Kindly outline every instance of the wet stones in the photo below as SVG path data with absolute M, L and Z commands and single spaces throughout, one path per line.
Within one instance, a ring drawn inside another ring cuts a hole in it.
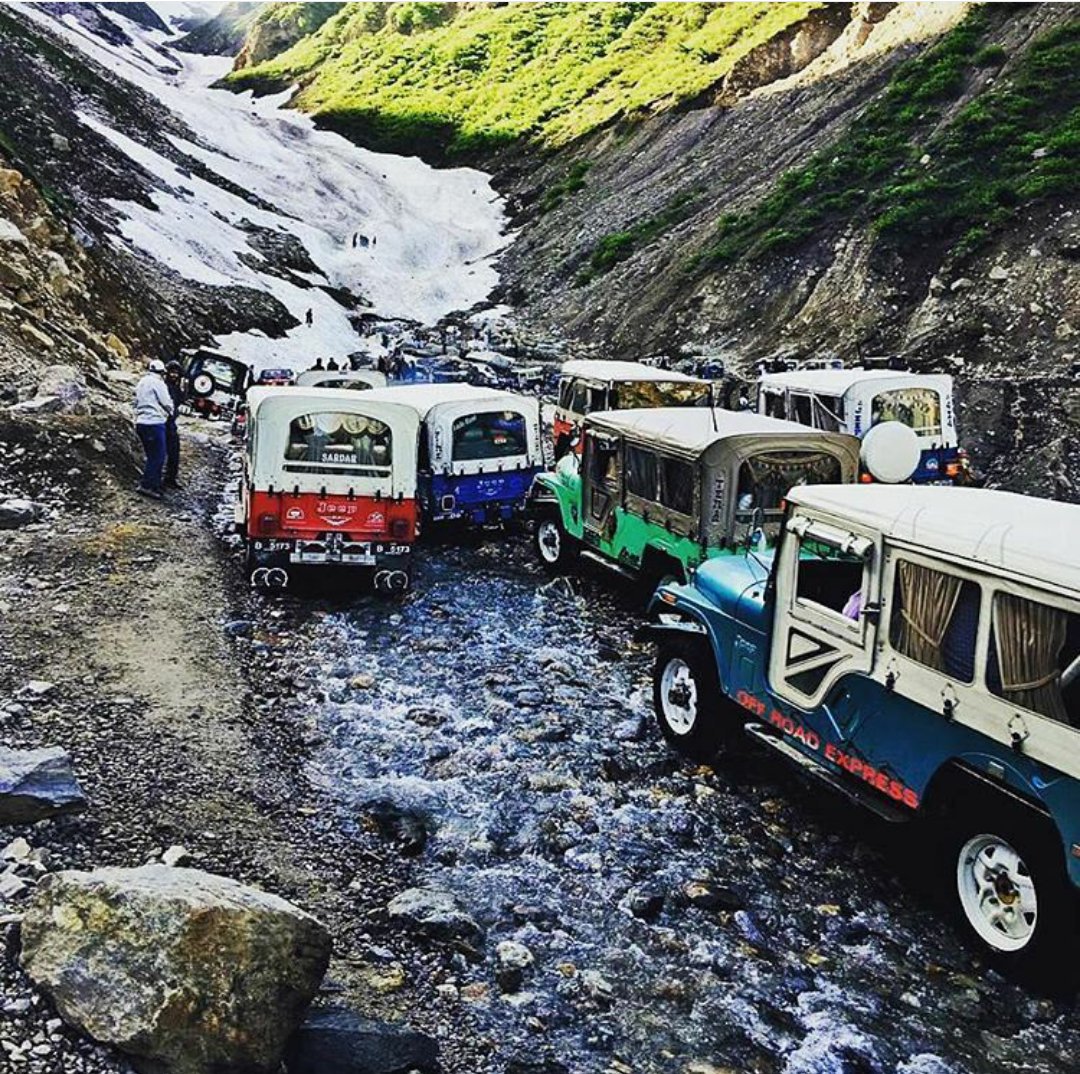
M 88 802 L 73 773 L 71 759 L 67 752 L 57 746 L 33 750 L 19 751 L 0 748 L 0 824 L 24 824 L 67 813 L 80 812 L 87 807 Z
M 409 925 L 423 934 L 435 939 L 448 940 L 462 939 L 468 941 L 479 939 L 482 934 L 482 929 L 450 893 L 432 888 L 409 888 L 390 901 L 386 909 L 391 918 Z
M 512 940 L 507 940 L 499 943 L 496 948 L 495 978 L 500 990 L 505 993 L 513 993 L 520 989 L 527 971 L 531 969 L 535 960 L 531 951 L 522 943 Z
M 330 936 L 318 921 L 283 899 L 205 872 L 154 865 L 131 869 L 110 868 L 89 872 L 60 872 L 44 877 L 29 905 L 22 924 L 22 966 L 32 980 L 51 997 L 63 1019 L 90 1036 L 153 1063 L 169 1074 L 201 1074 L 208 1070 L 242 1069 L 253 1073 L 275 1070 L 287 1038 L 300 1022 L 329 962 Z
M 326 1008 L 312 1011 L 291 1039 L 286 1052 L 288 1074 L 405 1074 L 416 1071 L 425 1074 L 438 1070 L 438 1044 L 433 1038 L 409 1028 L 376 1021 L 345 1008 Z
M 690 905 L 708 911 L 725 911 L 732 912 L 740 910 L 745 906 L 745 896 L 736 888 L 720 884 L 707 880 L 693 880 L 684 885 L 682 894 Z

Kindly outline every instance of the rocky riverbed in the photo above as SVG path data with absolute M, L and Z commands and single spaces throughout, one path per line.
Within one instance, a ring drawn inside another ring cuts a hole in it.
M 222 873 L 288 898 L 329 925 L 335 952 L 318 1005 L 340 1004 L 416 1028 L 437 1040 L 446 1074 L 702 1074 L 722 1070 L 827 1074 L 1070 1071 L 1080 1040 L 1073 1005 L 1032 994 L 990 972 L 963 947 L 936 903 L 917 833 L 888 829 L 805 786 L 779 763 L 737 740 L 711 766 L 695 767 L 667 750 L 651 717 L 649 649 L 633 641 L 639 604 L 600 576 L 548 579 L 534 564 L 525 534 L 429 540 L 422 549 L 414 594 L 396 605 L 309 579 L 283 597 L 248 591 L 237 552 L 223 536 L 230 448 L 213 427 L 195 426 L 188 441 L 188 489 L 166 507 L 132 498 L 118 463 L 100 485 L 88 450 L 87 477 L 52 503 L 45 486 L 11 471 L 8 488 L 42 501 L 39 520 L 10 533 L 0 563 L 3 739 L 16 748 L 56 743 L 70 750 L 92 806 L 86 814 L 4 831 L 2 872 L 24 881 L 0 893 L 0 917 L 16 915 L 45 871 L 170 860 Z M 126 1061 L 68 1031 L 15 966 L 16 927 L 10 923 L 0 973 L 0 1045 L 11 1068 L 42 1074 L 127 1071 Z

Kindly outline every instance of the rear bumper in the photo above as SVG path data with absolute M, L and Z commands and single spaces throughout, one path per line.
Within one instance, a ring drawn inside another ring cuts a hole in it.
M 331 534 L 325 539 L 285 539 L 249 537 L 253 558 L 259 566 L 316 565 L 330 565 L 371 569 L 406 569 L 411 561 L 413 544 L 387 541 L 351 541 L 340 534 Z

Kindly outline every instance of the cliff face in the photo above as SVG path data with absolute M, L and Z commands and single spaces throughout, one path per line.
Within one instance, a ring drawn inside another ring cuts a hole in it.
M 235 69 L 240 69 L 264 63 L 290 48 L 303 38 L 319 29 L 323 24 L 346 5 L 340 3 L 287 3 L 264 5 L 246 30 L 241 48 L 235 59 Z

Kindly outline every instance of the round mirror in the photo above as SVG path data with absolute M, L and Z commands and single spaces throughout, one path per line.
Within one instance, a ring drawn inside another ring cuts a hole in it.
M 863 468 L 877 481 L 884 483 L 900 483 L 909 479 L 918 467 L 921 455 L 918 438 L 911 428 L 899 422 L 889 421 L 875 425 L 863 438 L 860 455 Z

